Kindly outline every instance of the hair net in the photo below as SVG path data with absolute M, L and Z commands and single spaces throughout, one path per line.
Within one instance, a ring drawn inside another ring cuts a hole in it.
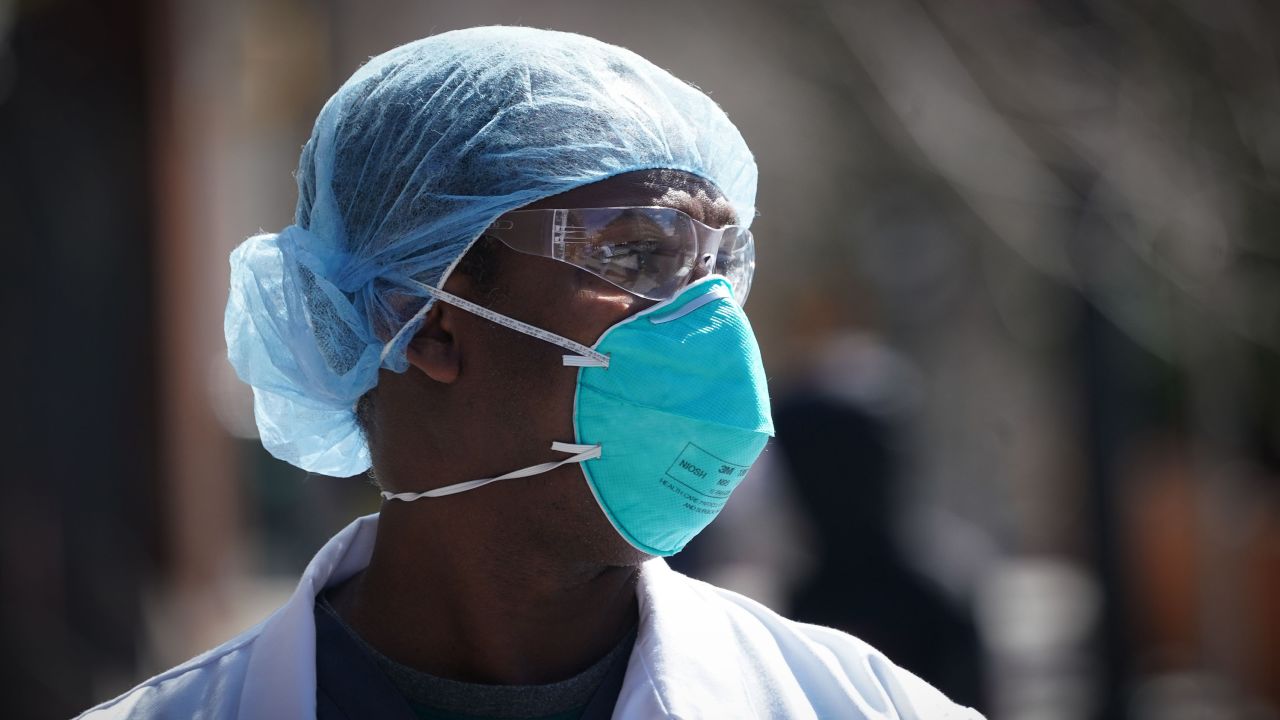
M 576 34 L 512 27 L 486 27 L 449 32 L 401 46 L 367 62 L 324 104 L 300 157 L 295 223 L 282 231 L 250 237 L 231 254 L 231 288 L 224 321 L 229 357 L 240 378 L 253 387 L 255 414 L 263 445 L 275 456 L 308 471 L 339 476 L 354 475 L 370 467 L 369 451 L 353 414 L 357 400 L 377 383 L 379 367 L 405 371 L 405 346 L 418 329 L 404 324 L 432 299 L 408 280 L 440 287 L 468 247 L 498 215 L 541 198 L 633 170 L 665 168 L 689 172 L 713 182 L 732 203 L 743 225 L 752 221 L 757 171 L 750 150 L 721 109 L 700 91 L 630 51 Z

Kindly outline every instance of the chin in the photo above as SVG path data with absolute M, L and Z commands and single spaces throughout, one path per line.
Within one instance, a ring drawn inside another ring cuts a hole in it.
M 636 567 L 654 556 L 633 546 L 617 533 L 600 511 L 596 509 L 597 517 L 592 517 L 578 527 L 572 539 L 566 538 L 560 547 L 572 547 L 577 558 L 595 565 L 614 567 Z
M 583 481 L 530 483 L 526 485 L 514 485 L 508 488 L 509 493 L 496 511 L 503 518 L 498 524 L 506 529 L 506 541 L 513 547 L 523 548 L 533 557 L 554 558 L 557 563 L 614 567 L 635 567 L 653 557 L 629 544 L 613 527 Z
M 632 546 L 615 533 L 609 555 L 611 556 L 602 564 L 621 567 L 636 567 L 655 556 Z

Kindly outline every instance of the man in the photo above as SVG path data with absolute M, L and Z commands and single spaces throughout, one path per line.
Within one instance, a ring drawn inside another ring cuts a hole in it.
M 655 556 L 672 555 L 713 518 L 773 433 L 759 352 L 742 309 L 753 269 L 754 161 L 735 128 L 709 98 L 632 53 L 581 36 L 519 28 L 480 28 L 430 37 L 371 60 L 325 105 L 300 159 L 297 221 L 283 232 L 251 238 L 235 252 L 226 326 L 231 362 L 253 389 L 263 444 L 277 456 L 311 471 L 350 476 L 371 468 L 386 498 L 380 514 L 359 519 L 320 550 L 290 601 L 262 625 L 86 714 L 99 716 L 325 718 L 973 717 L 859 641 L 833 630 L 791 623 L 745 598 L 677 575 Z

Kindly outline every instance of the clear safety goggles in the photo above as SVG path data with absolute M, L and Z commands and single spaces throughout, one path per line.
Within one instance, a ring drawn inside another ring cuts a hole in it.
M 587 271 L 631 293 L 652 300 L 668 300 L 690 282 L 697 269 L 724 276 L 732 285 L 736 302 L 743 305 L 750 289 L 755 265 L 754 242 L 749 229 L 734 225 L 713 229 L 677 209 L 662 207 L 616 207 L 606 208 L 519 210 L 505 213 L 483 233 L 519 252 L 556 259 Z

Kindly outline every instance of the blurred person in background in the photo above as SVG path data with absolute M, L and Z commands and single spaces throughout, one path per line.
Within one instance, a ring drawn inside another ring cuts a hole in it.
M 705 95 L 628 51 L 577 35 L 518 28 L 475 28 L 413 42 L 369 61 L 324 105 L 300 160 L 295 225 L 249 239 L 234 252 L 226 331 L 231 363 L 254 391 L 257 424 L 267 450 L 304 470 L 344 477 L 370 471 L 383 491 L 382 512 L 356 520 L 319 551 L 287 604 L 256 628 L 86 713 L 86 717 L 802 717 L 977 718 L 860 640 L 835 630 L 792 622 L 743 597 L 678 575 L 663 563 L 712 520 L 773 432 L 759 348 L 742 308 L 754 270 L 755 161 L 736 129 Z
M 901 425 L 914 388 L 905 361 L 870 333 L 841 332 L 824 341 L 804 382 L 778 395 L 774 415 L 778 434 L 772 448 L 811 526 L 816 557 L 814 572 L 799 582 L 790 599 L 789 615 L 799 620 L 838 628 L 863 638 L 959 702 L 982 708 L 984 683 L 983 648 L 972 610 L 915 560 L 899 536 L 904 506 L 901 482 Z

